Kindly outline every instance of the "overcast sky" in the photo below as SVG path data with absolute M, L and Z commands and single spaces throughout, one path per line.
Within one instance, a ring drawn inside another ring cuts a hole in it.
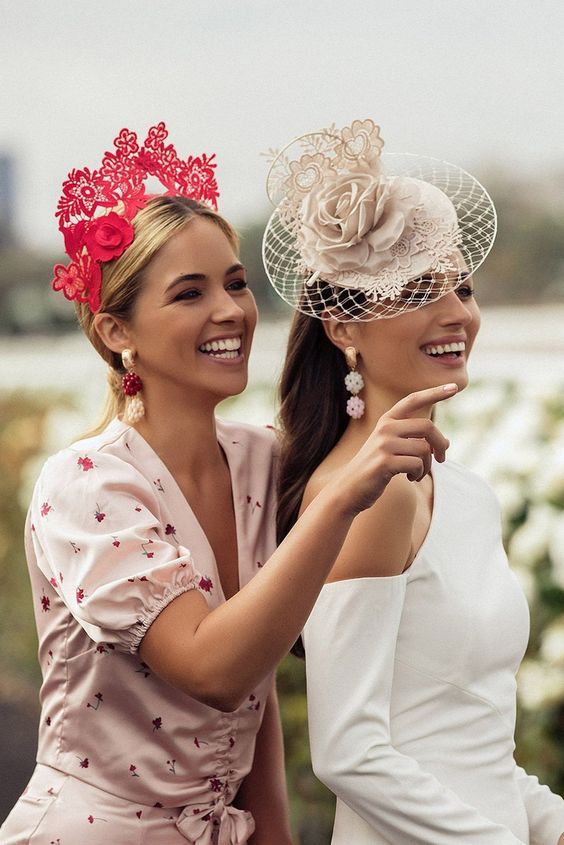
M 239 226 L 268 208 L 263 188 L 267 165 L 260 152 L 283 145 L 296 135 L 334 123 L 342 126 L 356 118 L 372 117 L 381 126 L 387 152 L 417 152 L 451 160 L 481 176 L 495 166 L 516 174 L 564 167 L 564 3 L 560 0 L 324 0 L 71 0 L 0 0 L 2 81 L 0 87 L 0 149 L 18 156 L 17 232 L 35 246 L 56 247 L 62 244 L 53 215 L 63 179 L 72 167 L 97 167 L 120 127 L 127 126 L 143 134 L 148 126 L 164 118 L 179 155 L 217 152 L 221 210 Z

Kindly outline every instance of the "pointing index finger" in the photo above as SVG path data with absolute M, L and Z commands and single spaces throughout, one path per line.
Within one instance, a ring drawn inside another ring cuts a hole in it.
M 402 399 L 393 406 L 387 414 L 395 419 L 403 419 L 418 415 L 423 410 L 428 408 L 438 402 L 451 397 L 458 391 L 458 386 L 454 383 L 450 383 L 418 391 L 410 394 Z

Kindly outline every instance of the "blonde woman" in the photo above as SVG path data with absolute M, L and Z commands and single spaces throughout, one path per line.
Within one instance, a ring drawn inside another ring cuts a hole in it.
M 274 537 L 276 450 L 274 432 L 215 419 L 217 403 L 244 390 L 257 313 L 232 227 L 212 209 L 217 195 L 213 160 L 205 156 L 181 160 L 167 140 L 165 126 L 152 127 L 142 145 L 134 132 L 122 129 L 98 170 L 73 170 L 64 185 L 57 213 L 71 263 L 55 267 L 54 286 L 75 302 L 83 331 L 109 366 L 111 392 L 107 416 L 96 432 L 48 460 L 37 482 L 25 532 L 44 682 L 37 766 L 28 787 L 0 831 L 1 845 L 41 842 L 59 845 L 172 845 L 187 842 L 200 845 L 290 845 L 280 727 L 272 672 L 303 626 L 356 514 L 373 503 L 395 472 L 419 477 L 429 471 L 431 451 L 442 461 L 448 442 L 428 420 L 418 420 L 418 410 L 455 392 L 455 385 L 406 398 L 382 422 L 359 455 L 312 506 L 277 551 Z M 148 197 L 144 184 L 149 175 L 161 181 L 164 195 Z M 401 434 L 405 419 L 428 447 Z

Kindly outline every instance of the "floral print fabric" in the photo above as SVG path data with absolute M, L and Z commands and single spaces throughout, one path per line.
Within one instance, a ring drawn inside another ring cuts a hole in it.
M 38 762 L 130 802 L 150 807 L 183 808 L 187 816 L 229 827 L 236 812 L 230 805 L 242 780 L 251 768 L 255 741 L 272 678 L 266 677 L 237 711 L 226 714 L 204 705 L 161 680 L 139 659 L 138 646 L 152 621 L 169 602 L 186 590 L 199 589 L 212 609 L 225 601 L 211 547 L 176 482 L 158 456 L 135 430 L 116 419 L 101 435 L 78 442 L 47 461 L 36 486 L 27 523 L 26 544 L 39 638 L 39 655 L 43 676 Z M 275 464 L 274 432 L 217 420 L 217 437 L 229 464 L 238 537 L 240 586 L 248 582 L 273 552 L 275 545 L 273 479 Z M 15 811 L 24 817 L 26 810 L 18 804 Z

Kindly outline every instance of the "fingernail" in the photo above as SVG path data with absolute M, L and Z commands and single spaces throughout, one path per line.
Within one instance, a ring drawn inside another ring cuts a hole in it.
M 446 392 L 450 392 L 458 389 L 458 385 L 455 383 L 451 383 L 443 385 L 443 390 Z

